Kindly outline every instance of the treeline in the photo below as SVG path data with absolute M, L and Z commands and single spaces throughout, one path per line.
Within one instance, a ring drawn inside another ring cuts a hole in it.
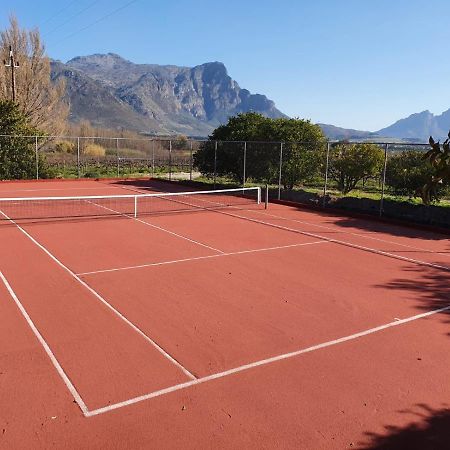
M 343 194 L 349 193 L 360 185 L 372 180 L 379 184 L 383 182 L 384 172 L 386 185 L 391 193 L 410 197 L 420 196 L 425 204 L 439 200 L 443 193 L 449 189 L 450 180 L 449 159 L 449 141 L 444 141 L 441 152 L 439 144 L 430 139 L 432 150 L 426 153 L 419 150 L 400 151 L 389 154 L 385 171 L 385 150 L 379 145 L 371 143 L 328 143 L 319 126 L 302 119 L 270 119 L 256 113 L 246 113 L 230 118 L 227 124 L 217 128 L 195 154 L 194 163 L 203 174 L 209 177 L 217 176 L 229 178 L 241 183 L 249 181 L 271 184 L 281 184 L 287 191 L 327 176 Z

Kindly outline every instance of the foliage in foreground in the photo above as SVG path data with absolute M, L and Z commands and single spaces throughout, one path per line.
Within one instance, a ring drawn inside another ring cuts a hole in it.
M 215 176 L 228 177 L 241 183 L 249 179 L 269 183 L 278 179 L 281 148 L 281 142 L 285 143 L 283 149 L 283 168 L 281 181 L 286 189 L 290 189 L 317 174 L 323 161 L 325 152 L 325 138 L 319 126 L 310 123 L 310 121 L 298 119 L 271 119 L 257 113 L 251 112 L 231 117 L 227 124 L 220 126 L 209 136 L 209 140 L 201 145 L 194 157 L 194 165 L 206 176 Z M 246 159 L 244 180 L 244 159 Z
M 418 191 L 424 203 L 428 205 L 434 200 L 439 200 L 439 187 L 450 184 L 450 131 L 448 137 L 442 145 L 442 150 L 441 150 L 439 141 L 435 142 L 431 136 L 429 142 L 432 148 L 424 155 L 423 159 L 429 161 L 433 169 L 433 172 L 426 184 Z

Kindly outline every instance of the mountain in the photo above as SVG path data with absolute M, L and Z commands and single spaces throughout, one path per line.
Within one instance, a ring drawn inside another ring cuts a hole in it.
M 439 115 L 435 115 L 428 110 L 418 113 L 413 114 L 406 118 L 400 120 L 389 126 L 378 131 L 377 134 L 395 138 L 400 138 L 414 141 L 427 142 L 430 136 L 442 140 L 446 138 L 450 128 L 450 109 Z
M 66 93 L 70 106 L 70 119 L 74 123 L 86 118 L 95 126 L 125 128 L 147 133 L 164 134 L 185 134 L 191 136 L 205 136 L 231 116 L 243 112 L 252 111 L 259 112 L 271 118 L 285 117 L 265 95 L 253 94 L 242 88 L 228 75 L 226 67 L 220 62 L 207 63 L 192 68 L 167 65 L 135 64 L 115 54 L 105 54 L 100 54 L 75 58 L 64 64 L 58 61 L 52 61 L 52 78 L 56 80 L 62 78 L 66 80 Z
M 335 140 L 369 140 L 372 138 L 379 138 L 378 134 L 366 131 L 357 130 L 353 129 L 349 129 L 343 128 L 328 124 L 318 123 L 324 133 L 328 139 Z

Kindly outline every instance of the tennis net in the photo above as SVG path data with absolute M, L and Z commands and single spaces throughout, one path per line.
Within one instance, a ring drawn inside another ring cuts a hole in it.
M 0 198 L 0 219 L 10 220 L 35 219 L 58 219 L 82 217 L 123 216 L 138 217 L 143 215 L 189 211 L 194 210 L 211 210 L 229 207 L 242 207 L 261 203 L 261 189 L 257 187 L 246 188 L 203 191 L 125 195 L 103 196 L 52 197 L 12 198 Z

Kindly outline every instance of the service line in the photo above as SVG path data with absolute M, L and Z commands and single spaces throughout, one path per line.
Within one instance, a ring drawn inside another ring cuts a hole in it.
M 247 250 L 217 254 L 173 260 L 151 263 L 129 266 L 85 272 L 76 274 L 79 276 L 83 276 L 104 273 L 128 270 L 157 266 L 174 264 L 179 263 L 201 260 L 221 257 L 238 255 L 255 253 L 285 249 L 298 247 L 312 245 L 328 243 L 328 241 L 323 240 L 319 241 L 316 241 L 304 243 L 291 244 L 287 245 L 256 249 Z

